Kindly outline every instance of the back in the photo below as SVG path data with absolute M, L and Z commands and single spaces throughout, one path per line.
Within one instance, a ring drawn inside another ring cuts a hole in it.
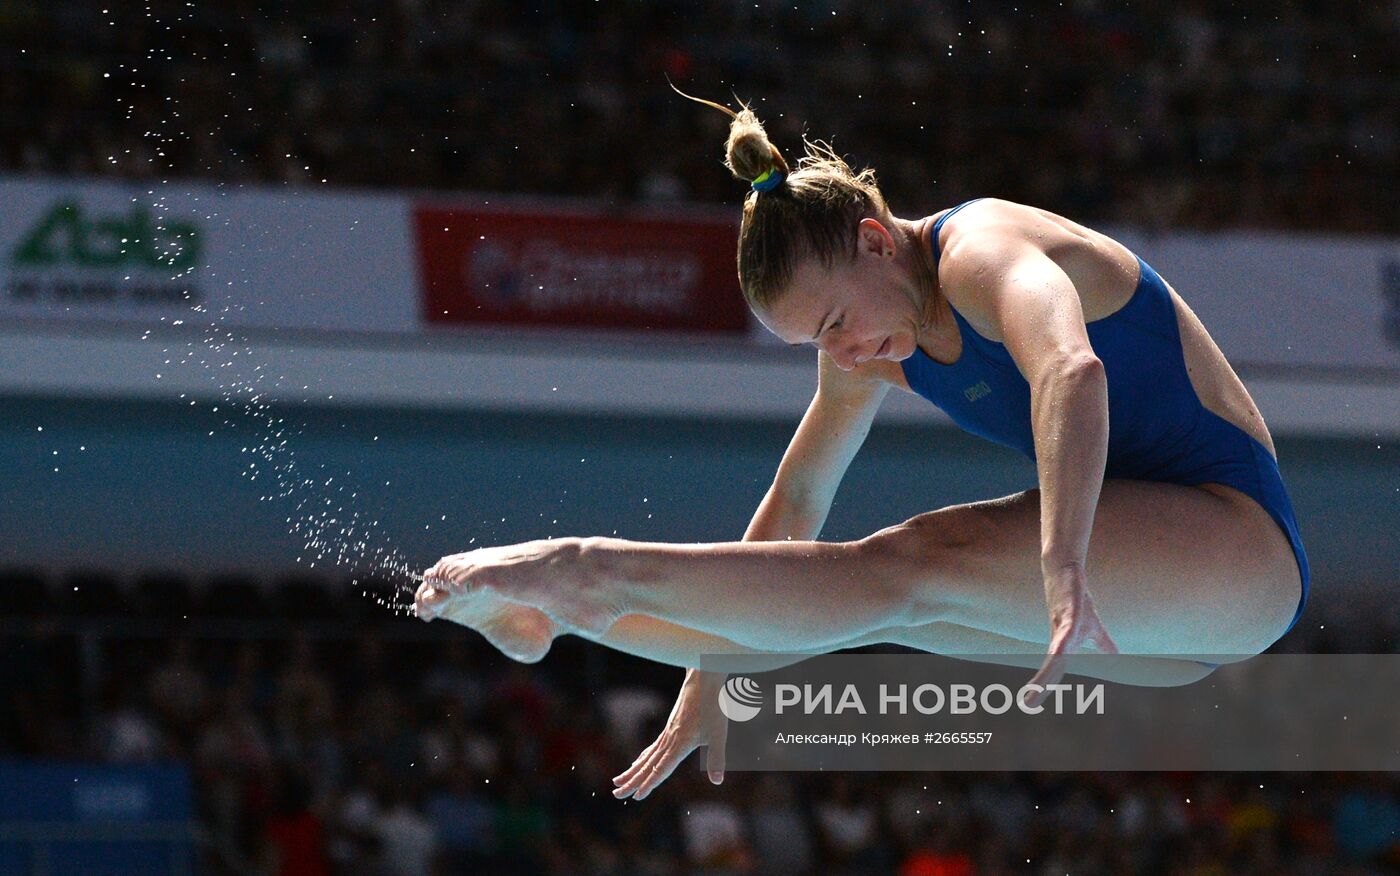
M 1248 392 L 1196 316 L 1165 280 L 1150 269 L 1141 271 L 1142 261 L 1123 245 L 1109 237 L 1047 211 L 995 199 L 977 199 L 941 213 L 925 239 L 932 259 L 942 268 L 942 252 L 955 246 L 960 235 L 1013 232 L 1033 241 L 1066 272 L 1079 294 L 1090 339 L 1100 359 L 1115 341 L 1128 349 L 1139 342 L 1151 345 L 1171 337 L 1175 354 L 1157 349 L 1150 364 L 1144 356 L 1134 366 L 1115 353 L 1120 379 L 1132 370 L 1181 361 L 1190 394 L 1208 411 L 1242 430 L 1274 454 L 1272 439 Z M 962 336 L 963 352 L 998 351 L 1005 367 L 1015 368 L 990 323 L 971 310 L 951 308 Z M 909 391 L 919 391 L 914 381 L 926 380 L 931 368 L 945 368 L 920 350 L 889 378 Z M 984 403 L 991 394 L 975 387 L 978 381 L 972 380 L 956 387 L 957 395 L 943 397 L 954 407 Z M 1130 400 L 1120 380 L 1116 397 L 1110 384 L 1110 407 Z M 1147 336 L 1116 335 L 1124 319 Z M 1023 436 L 1014 441 L 992 438 L 1021 448 Z M 965 391 L 980 398 L 959 402 Z M 1144 382 L 1153 379 L 1147 372 L 1139 373 Z M 1145 317 L 1151 328 L 1137 324 Z M 1127 312 L 1130 305 L 1138 310 L 1134 315 Z M 1029 414 L 1029 399 L 1026 395 L 1026 418 Z M 959 415 L 945 408 L 956 421 Z
M 1085 323 L 1094 352 L 1103 363 L 1108 385 L 1110 430 L 1105 476 L 1149 480 L 1190 481 L 1191 472 L 1180 467 L 1200 458 L 1195 445 L 1222 440 L 1247 440 L 1246 436 L 1226 423 L 1224 431 L 1214 428 L 1217 419 L 1199 403 L 1185 366 L 1172 298 L 1164 282 L 1146 263 L 1138 261 L 1140 274 L 1129 301 L 1111 315 Z M 962 337 L 962 353 L 955 363 L 943 365 L 920 351 L 902 363 L 908 386 L 947 412 L 964 429 L 1017 450 L 1033 460 L 1035 456 L 1029 386 L 1004 346 L 979 334 L 955 308 L 954 312 Z

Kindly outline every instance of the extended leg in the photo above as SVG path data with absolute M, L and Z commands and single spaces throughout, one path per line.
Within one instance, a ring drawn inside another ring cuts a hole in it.
M 436 591 L 426 597 L 433 608 L 434 615 L 477 630 L 494 646 L 513 659 L 528 663 L 538 662 L 547 654 L 554 638 L 572 632 L 597 643 L 642 658 L 683 668 L 699 667 L 702 654 L 751 655 L 753 659 L 734 663 L 736 669 L 759 672 L 792 664 L 801 659 L 787 654 L 776 654 L 742 645 L 721 637 L 658 618 L 636 614 L 626 614 L 600 635 L 565 628 L 536 608 L 507 601 L 489 591 L 478 591 L 452 596 L 445 591 Z M 836 647 L 852 647 L 892 640 L 882 631 L 844 643 Z
M 634 656 L 683 668 L 698 667 L 703 654 L 751 655 L 753 659 L 728 663 L 737 671 L 762 672 L 799 662 L 799 658 L 751 649 L 720 637 L 650 616 L 629 614 L 616 621 L 602 636 L 580 634 L 594 642 Z M 456 596 L 436 595 L 438 616 L 477 630 L 506 655 L 523 662 L 535 663 L 546 655 L 554 638 L 568 631 L 535 608 L 503 600 L 490 591 L 479 591 Z M 973 661 L 1036 668 L 1043 658 L 1046 642 L 1028 642 L 945 622 L 932 622 L 916 627 L 889 627 L 844 643 L 830 650 L 888 642 Z M 1193 683 L 1211 670 L 1194 661 L 1144 657 L 1121 656 L 1110 662 L 1098 657 L 1087 668 L 1072 667 L 1072 671 L 1123 683 L 1158 686 Z

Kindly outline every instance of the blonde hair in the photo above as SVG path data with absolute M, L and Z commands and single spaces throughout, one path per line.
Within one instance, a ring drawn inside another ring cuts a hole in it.
M 737 259 L 740 287 L 751 308 L 765 309 L 782 297 L 800 259 L 815 256 L 829 269 L 841 258 L 852 260 L 856 256 L 857 231 L 861 218 L 887 219 L 890 211 L 877 185 L 874 169 L 866 168 L 857 173 L 826 143 L 803 139 L 805 150 L 794 172 L 777 148 L 769 140 L 765 129 L 751 108 L 740 100 L 741 111 L 735 112 L 720 104 L 685 94 L 672 87 L 683 96 L 723 111 L 731 117 L 724 164 L 735 177 L 751 183 L 772 169 L 785 177 L 770 191 L 751 190 L 744 200 Z

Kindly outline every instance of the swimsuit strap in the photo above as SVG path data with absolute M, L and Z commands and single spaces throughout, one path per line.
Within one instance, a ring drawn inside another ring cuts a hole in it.
M 939 262 L 941 255 L 939 244 L 939 237 L 941 229 L 945 222 L 961 209 L 984 198 L 979 197 L 961 203 L 954 207 L 937 220 L 933 228 L 931 244 L 936 267 Z

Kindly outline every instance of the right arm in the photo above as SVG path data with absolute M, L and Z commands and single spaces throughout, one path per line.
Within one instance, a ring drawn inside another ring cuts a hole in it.
M 861 367 L 843 373 L 825 353 L 818 352 L 818 388 L 781 461 L 773 481 L 744 536 L 744 540 L 815 540 L 823 527 L 841 480 L 864 440 L 890 384 Z
M 819 352 L 818 388 L 781 461 L 772 484 L 758 508 L 744 536 L 744 541 L 815 540 L 823 527 L 839 484 L 864 440 L 890 384 L 876 375 L 877 362 L 843 373 L 825 353 Z M 701 745 L 707 746 L 707 766 L 712 783 L 722 782 L 727 721 L 718 710 L 717 694 L 727 678 L 727 672 L 712 672 L 690 667 L 666 726 L 661 735 L 621 774 L 615 777 L 614 797 L 643 799 L 668 776 L 690 752 Z M 769 670 L 799 662 L 807 656 L 777 655 L 767 659 L 755 654 L 747 659 L 759 662 L 753 671 Z M 610 636 L 626 621 L 641 623 L 667 623 L 655 618 L 631 614 L 612 626 Z M 728 646 L 708 653 L 738 653 L 750 650 L 728 642 Z

